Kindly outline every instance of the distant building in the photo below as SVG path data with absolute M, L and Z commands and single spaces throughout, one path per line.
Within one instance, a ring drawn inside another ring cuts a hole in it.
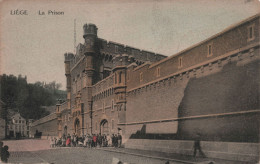
M 12 117 L 11 115 L 11 119 L 8 126 L 9 137 L 27 137 L 27 128 L 26 119 L 23 118 L 20 114 L 21 113 L 15 113 Z

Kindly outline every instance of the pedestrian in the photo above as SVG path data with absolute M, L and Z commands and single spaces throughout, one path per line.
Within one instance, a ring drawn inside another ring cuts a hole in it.
M 114 138 L 115 146 L 116 147 L 118 147 L 118 137 L 116 133 L 115 135 L 115 140 Z
M 1 154 L 3 153 L 1 153 L 3 149 L 3 143 L 4 142 L 0 141 L 0 163 L 1 161 Z
M 107 146 L 112 146 L 112 140 L 110 135 L 107 135 Z
M 94 133 L 93 137 L 94 147 L 98 146 L 97 145 L 97 137 Z
M 67 147 L 69 147 L 71 143 L 71 141 L 70 137 L 67 137 L 66 144 Z
M 1 153 L 1 161 L 5 163 L 8 163 L 8 159 L 10 155 L 9 151 L 8 150 L 9 147 L 6 145 L 2 148 Z
M 62 146 L 65 147 L 66 145 L 66 139 L 65 134 L 62 138 Z
M 113 133 L 111 139 L 112 137 L 112 147 L 115 147 L 115 137 Z
M 92 138 L 88 133 L 87 138 L 87 144 L 88 148 L 92 147 Z
M 99 147 L 103 146 L 102 145 L 102 138 L 101 134 L 98 134 L 97 139 Z
M 122 135 L 121 137 L 120 133 L 118 133 L 118 147 L 121 147 L 122 141 Z
M 55 136 L 54 141 L 54 147 L 58 146 L 57 145 L 57 138 Z
M 49 140 L 50 148 L 52 148 L 53 143 L 52 138 L 47 139 Z
M 195 138 L 194 145 L 194 150 L 193 157 L 196 157 L 197 151 L 197 149 L 202 156 L 203 157 L 205 158 L 206 157 L 204 153 L 202 152 L 200 144 L 200 135 L 201 134 L 197 133 Z

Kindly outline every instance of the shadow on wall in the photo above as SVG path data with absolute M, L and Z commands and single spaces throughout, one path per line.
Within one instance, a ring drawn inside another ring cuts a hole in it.
M 208 117 L 204 117 L 193 119 L 183 119 L 178 122 L 178 130 L 177 134 L 152 134 L 146 133 L 146 125 L 144 124 L 141 130 L 136 132 L 135 134 L 132 134 L 130 138 L 137 139 L 162 139 L 185 140 L 194 140 L 194 136 L 198 131 L 201 135 L 201 140 L 208 141 L 240 142 L 258 142 L 259 138 L 259 128 L 260 120 L 259 122 L 260 114 L 258 113 L 244 113 L 233 115 L 210 116 L 214 114 L 240 112 L 259 109 L 259 101 L 258 84 L 260 80 L 259 77 L 259 61 L 257 61 L 241 66 L 237 66 L 236 63 L 230 63 L 224 66 L 221 72 L 198 78 L 191 78 L 188 83 L 184 91 L 184 96 L 179 106 L 178 110 L 179 118 L 193 116 L 208 115 Z

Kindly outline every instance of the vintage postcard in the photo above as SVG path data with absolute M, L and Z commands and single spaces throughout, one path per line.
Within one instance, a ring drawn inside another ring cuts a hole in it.
M 259 162 L 260 116 L 260 66 L 260 0 L 154 0 L 107 0 L 77 0 L 73 1 L 65 0 L 0 0 L 0 158 L 0 163 L 36 163 L 71 164 L 75 163 L 100 164 L 177 164 L 185 163 L 224 164 L 254 164 Z

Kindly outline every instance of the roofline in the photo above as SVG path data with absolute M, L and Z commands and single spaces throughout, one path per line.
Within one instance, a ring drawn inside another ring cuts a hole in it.
M 164 62 L 170 59 L 180 55 L 187 51 L 188 51 L 205 43 L 231 30 L 238 27 L 239 26 L 254 19 L 255 19 L 260 16 L 260 13 L 257 14 L 252 16 L 237 23 L 231 25 L 226 28 L 220 32 L 219 32 L 212 36 L 204 40 L 189 47 L 175 54 L 168 57 L 157 62 L 152 64 L 150 67 L 151 68 Z

